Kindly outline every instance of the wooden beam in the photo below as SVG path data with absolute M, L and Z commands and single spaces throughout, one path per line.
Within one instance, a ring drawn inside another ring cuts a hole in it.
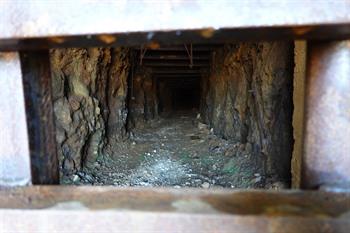
M 148 55 L 143 58 L 144 60 L 148 60 L 152 61 L 154 60 L 158 60 L 162 61 L 163 60 L 172 61 L 176 61 L 180 60 L 181 61 L 183 60 L 188 61 L 188 56 L 172 55 Z M 193 59 L 195 61 L 208 61 L 210 60 L 210 56 L 194 56 Z
M 49 57 L 49 53 L 46 49 L 42 51 L 23 52 L 20 54 L 23 78 L 28 127 L 30 147 L 30 151 L 32 174 L 32 180 L 33 184 L 59 184 L 59 179 L 58 160 L 56 150 L 55 127 L 54 122 L 51 92 L 51 78 Z
M 176 4 L 168 1 L 162 1 L 151 5 L 147 1 L 107 2 L 101 2 L 97 5 L 87 3 L 83 0 L 75 0 L 74 2 L 22 0 L 1 0 L 1 8 L 0 21 L 2 25 L 0 29 L 0 50 L 34 49 L 43 48 L 68 47 L 111 46 L 134 46 L 143 44 L 149 47 L 156 47 L 160 44 L 183 44 L 195 42 L 206 43 L 219 43 L 248 40 L 309 39 L 335 39 L 348 38 L 350 34 L 350 2 L 345 0 L 338 0 L 308 1 L 306 5 L 304 0 L 266 1 L 253 0 L 247 1 L 182 1 Z
M 186 49 L 184 45 L 182 44 L 178 45 L 172 46 L 165 46 L 157 48 L 148 48 L 152 51 L 167 52 L 181 51 L 186 52 Z M 219 48 L 223 46 L 222 44 L 211 44 L 213 45 L 207 44 L 209 45 L 194 44 L 193 46 L 193 50 L 197 52 L 209 52 L 217 48 Z M 136 48 L 135 50 L 140 52 L 140 48 Z
M 30 167 L 30 163 L 26 120 L 24 99 L 20 61 L 18 53 L 0 53 L 0 186 L 6 186 L 25 185 L 30 184 L 31 180 Z
M 186 61 L 179 63 L 181 62 L 177 62 L 159 61 L 151 62 L 147 61 L 143 61 L 143 66 L 154 67 L 189 67 L 190 65 L 189 61 L 186 62 Z M 210 65 L 210 63 L 208 62 L 205 63 L 201 62 L 196 62 L 191 66 L 196 67 L 209 67 Z
M 49 1 L 41 1 L 3 0 L 1 3 L 2 13 L 0 17 L 3 27 L 0 28 L 0 38 L 22 38 L 45 37 L 68 35 L 84 35 L 137 32 L 180 30 L 213 28 L 217 29 L 224 28 L 272 27 L 286 25 L 305 26 L 304 31 L 316 25 L 325 25 L 341 23 L 349 23 L 350 19 L 349 11 L 350 3 L 345 0 L 334 1 L 330 0 L 316 1 L 309 1 L 305 5 L 303 0 L 286 0 L 282 2 L 274 1 L 263 2 L 258 0 L 242 1 L 227 1 L 223 0 L 190 2 L 186 1 L 176 4 L 166 1 L 150 4 L 144 1 L 133 1 L 124 3 L 118 2 L 102 2 L 98 5 L 87 3 L 83 0 L 77 0 L 73 2 Z M 204 36 L 210 36 L 210 32 L 203 32 Z M 155 34 L 149 34 L 147 38 L 151 39 Z M 108 43 L 111 39 L 104 38 Z M 337 33 L 333 31 L 329 34 Z M 179 31 L 178 36 L 182 36 Z M 301 32 L 294 33 L 299 35 Z
M 350 194 L 306 191 L 268 191 L 254 190 L 238 191 L 232 190 L 166 189 L 99 187 L 48 186 L 33 186 L 24 188 L 5 190 L 0 190 L 0 217 L 3 231 L 16 232 L 74 232 L 78 231 L 101 232 L 107 231 L 122 232 L 230 232 L 298 232 L 312 233 L 317 232 L 342 232 L 347 233 L 350 226 L 349 216 L 350 206 Z
M 306 112 L 304 138 L 304 152 L 302 168 L 302 186 L 305 188 L 318 188 L 324 186 L 350 187 L 350 90 L 350 41 L 337 41 L 333 42 L 325 41 L 312 41 L 308 43 L 308 56 L 307 67 L 306 90 L 305 96 L 306 102 L 305 110 Z

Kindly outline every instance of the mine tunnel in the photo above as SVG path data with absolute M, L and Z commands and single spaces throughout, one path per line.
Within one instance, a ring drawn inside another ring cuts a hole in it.
M 98 185 L 133 186 L 158 186 L 210 188 L 268 188 L 281 189 L 290 187 L 291 177 L 291 162 L 293 147 L 293 129 L 292 125 L 293 103 L 293 55 L 294 43 L 280 41 L 254 43 L 221 43 L 201 44 L 195 43 L 162 45 L 156 44 L 128 47 L 76 49 L 72 48 L 51 50 L 50 54 L 57 147 L 60 165 L 60 183 L 79 185 L 85 184 Z

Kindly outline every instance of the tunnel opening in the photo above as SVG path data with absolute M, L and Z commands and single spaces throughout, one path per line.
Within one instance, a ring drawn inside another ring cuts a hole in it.
M 135 47 L 74 49 L 56 49 L 51 51 L 51 62 L 57 147 L 60 164 L 60 184 L 87 185 L 144 186 L 154 187 L 158 186 L 212 188 L 287 188 L 290 184 L 290 167 L 293 145 L 292 115 L 293 111 L 292 93 L 293 89 L 293 42 L 270 42 L 248 43 L 230 44 L 195 44 L 155 45 Z
M 172 112 L 198 111 L 200 104 L 200 77 L 175 77 L 170 79 L 162 79 L 158 80 L 158 87 L 161 89 L 158 89 L 159 103 L 159 114 L 166 114 Z M 164 93 L 164 90 L 168 90 L 168 93 Z

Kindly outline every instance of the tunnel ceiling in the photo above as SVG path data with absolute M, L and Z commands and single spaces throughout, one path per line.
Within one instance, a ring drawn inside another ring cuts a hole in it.
M 149 68 L 153 74 L 157 79 L 174 79 L 178 80 L 179 78 L 191 80 L 200 77 L 202 73 L 208 71 L 210 67 L 211 52 L 216 48 L 223 46 L 220 44 L 181 44 L 183 45 L 164 46 L 156 48 L 144 48 L 142 47 L 136 48 L 136 52 L 138 59 L 138 65 Z

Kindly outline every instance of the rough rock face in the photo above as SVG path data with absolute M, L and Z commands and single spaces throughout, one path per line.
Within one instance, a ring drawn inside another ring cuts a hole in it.
M 286 42 L 275 42 L 271 43 L 244 43 L 232 45 L 227 45 L 223 48 L 216 50 L 213 54 L 213 62 L 211 72 L 208 79 L 203 78 L 201 111 L 203 120 L 213 128 L 215 133 L 224 137 L 244 144 L 261 160 L 267 174 L 282 177 L 289 181 L 290 175 L 290 163 L 293 144 L 292 117 L 293 108 L 292 101 L 293 73 L 293 44 Z
M 56 134 L 57 146 L 60 163 L 63 173 L 70 173 L 75 171 L 86 165 L 91 165 L 101 153 L 103 148 L 106 143 L 112 143 L 124 137 L 126 132 L 125 129 L 127 110 L 125 104 L 127 89 L 127 79 L 129 68 L 129 61 L 128 50 L 120 48 L 119 49 L 103 48 L 92 48 L 88 49 L 59 49 L 51 51 L 51 62 L 54 108 L 56 124 Z
M 144 123 L 148 120 L 155 119 L 158 115 L 158 106 L 157 89 L 156 82 L 154 78 L 152 78 L 150 70 L 142 68 L 136 71 L 132 81 L 132 90 L 131 97 L 129 103 L 129 128 L 138 127 L 142 127 Z

